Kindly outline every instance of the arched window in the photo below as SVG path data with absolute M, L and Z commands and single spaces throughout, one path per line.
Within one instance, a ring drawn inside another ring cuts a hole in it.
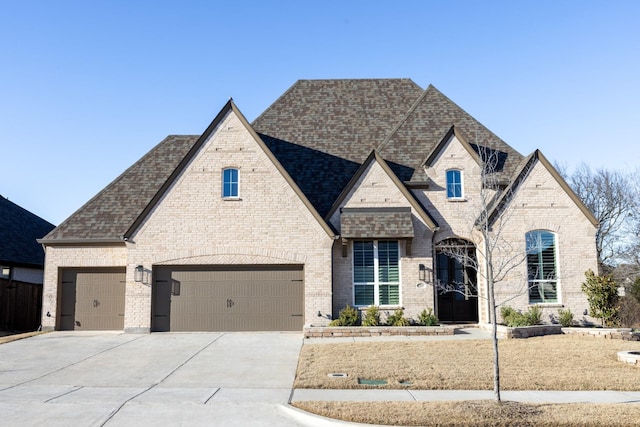
M 448 170 L 446 173 L 447 197 L 449 199 L 463 199 L 463 193 L 462 172 L 459 170 Z
M 556 235 L 551 232 L 543 230 L 534 230 L 526 234 L 526 244 L 529 296 L 529 303 L 533 304 L 538 303 L 554 303 L 558 302 L 557 248 Z
M 239 170 L 235 168 L 225 168 L 222 172 L 222 198 L 239 198 Z

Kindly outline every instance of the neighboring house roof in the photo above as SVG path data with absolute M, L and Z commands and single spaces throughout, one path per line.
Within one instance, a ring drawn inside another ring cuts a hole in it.
M 0 263 L 29 265 L 30 266 L 44 266 L 44 252 L 41 246 L 36 240 L 41 238 L 53 229 L 54 225 L 17 205 L 0 195 Z

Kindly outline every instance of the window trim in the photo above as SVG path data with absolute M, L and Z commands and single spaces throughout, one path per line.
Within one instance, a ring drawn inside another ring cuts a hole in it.
M 464 175 L 462 170 L 453 168 L 451 169 L 447 169 L 445 174 L 445 178 L 446 186 L 445 184 L 446 196 L 447 200 L 456 201 L 465 200 L 464 183 Z M 456 173 L 459 177 L 459 183 L 451 182 L 451 185 L 459 186 L 460 190 L 460 195 L 456 197 L 454 191 L 454 195 L 450 196 L 449 193 L 450 182 L 449 179 L 450 173 Z
M 224 200 L 236 200 L 240 199 L 240 169 L 237 167 L 226 167 L 222 169 L 221 176 L 221 195 Z M 231 185 L 231 190 L 235 183 L 236 189 L 236 194 L 225 195 L 226 185 L 227 185 L 226 176 L 227 171 L 236 171 L 236 179 L 234 183 L 233 178 L 234 177 L 230 177 L 229 185 Z
M 525 232 L 525 246 L 527 246 L 525 252 L 527 258 L 526 261 L 527 289 L 528 303 L 531 305 L 557 305 L 562 303 L 560 288 L 559 260 L 558 241 L 558 234 L 552 231 L 544 229 L 536 229 Z M 553 269 L 554 279 L 541 279 L 537 278 L 533 279 L 530 278 L 530 269 L 529 254 L 536 254 L 538 258 L 538 265 L 540 262 L 540 258 L 542 254 L 538 247 L 534 253 L 529 246 L 528 248 L 529 236 L 535 233 L 544 233 L 553 236 Z M 555 284 L 555 298 L 547 300 L 543 294 L 537 299 L 532 300 L 532 293 L 534 285 L 538 289 L 537 292 L 540 296 L 539 285 L 544 283 Z
M 398 307 L 402 307 L 402 275 L 401 266 L 402 254 L 400 241 L 395 239 L 359 239 L 353 241 L 351 245 L 352 289 L 352 302 L 354 307 L 365 307 L 374 306 L 387 308 Z M 398 303 L 380 305 L 380 287 L 384 285 L 396 285 L 396 282 L 380 282 L 379 260 L 379 242 L 395 242 L 397 246 L 397 254 L 398 260 L 397 264 L 398 272 Z M 355 282 L 355 247 L 357 242 L 373 242 L 373 268 L 374 276 L 372 282 Z M 372 304 L 356 304 L 356 286 L 370 286 L 373 285 L 374 299 Z

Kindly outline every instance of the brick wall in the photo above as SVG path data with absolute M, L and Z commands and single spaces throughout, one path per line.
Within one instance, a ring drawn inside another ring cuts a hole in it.
M 305 323 L 318 322 L 317 312 L 331 313 L 331 247 L 334 241 L 324 230 L 235 115 L 231 113 L 220 124 L 182 175 L 174 184 L 131 240 L 136 242 L 129 247 L 127 262 L 129 270 L 140 264 L 151 270 L 154 265 L 231 264 L 296 264 L 304 266 L 305 290 Z M 125 329 L 149 328 L 151 300 L 150 287 L 137 286 L 127 277 L 134 298 L 127 299 Z M 239 200 L 222 200 L 222 170 L 227 167 L 239 168 Z
M 400 241 L 401 306 L 405 308 L 405 316 L 416 319 L 418 314 L 427 307 L 433 308 L 434 295 L 432 286 L 419 284 L 419 264 L 425 265 L 430 270 L 432 265 L 431 232 L 416 212 L 412 209 L 412 218 L 415 235 L 412 241 L 411 255 L 407 254 L 406 241 Z M 388 207 L 411 207 L 409 201 L 377 162 L 373 162 L 364 172 L 346 197 L 341 207 L 355 208 Z M 333 283 L 334 287 L 333 310 L 333 316 L 337 317 L 340 310 L 348 304 L 353 306 L 353 290 L 352 277 L 353 271 L 352 242 L 348 242 L 347 257 L 342 257 L 342 243 L 338 240 L 333 247 Z M 340 210 L 335 211 L 330 220 L 335 229 L 340 230 Z M 382 317 L 386 317 L 386 312 L 392 313 L 396 306 L 381 307 Z

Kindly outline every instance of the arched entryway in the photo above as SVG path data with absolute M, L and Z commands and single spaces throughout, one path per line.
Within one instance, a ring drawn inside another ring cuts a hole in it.
M 436 244 L 436 276 L 437 314 L 440 321 L 447 322 L 478 322 L 478 307 L 477 264 L 476 249 L 474 243 L 461 239 L 447 239 Z

